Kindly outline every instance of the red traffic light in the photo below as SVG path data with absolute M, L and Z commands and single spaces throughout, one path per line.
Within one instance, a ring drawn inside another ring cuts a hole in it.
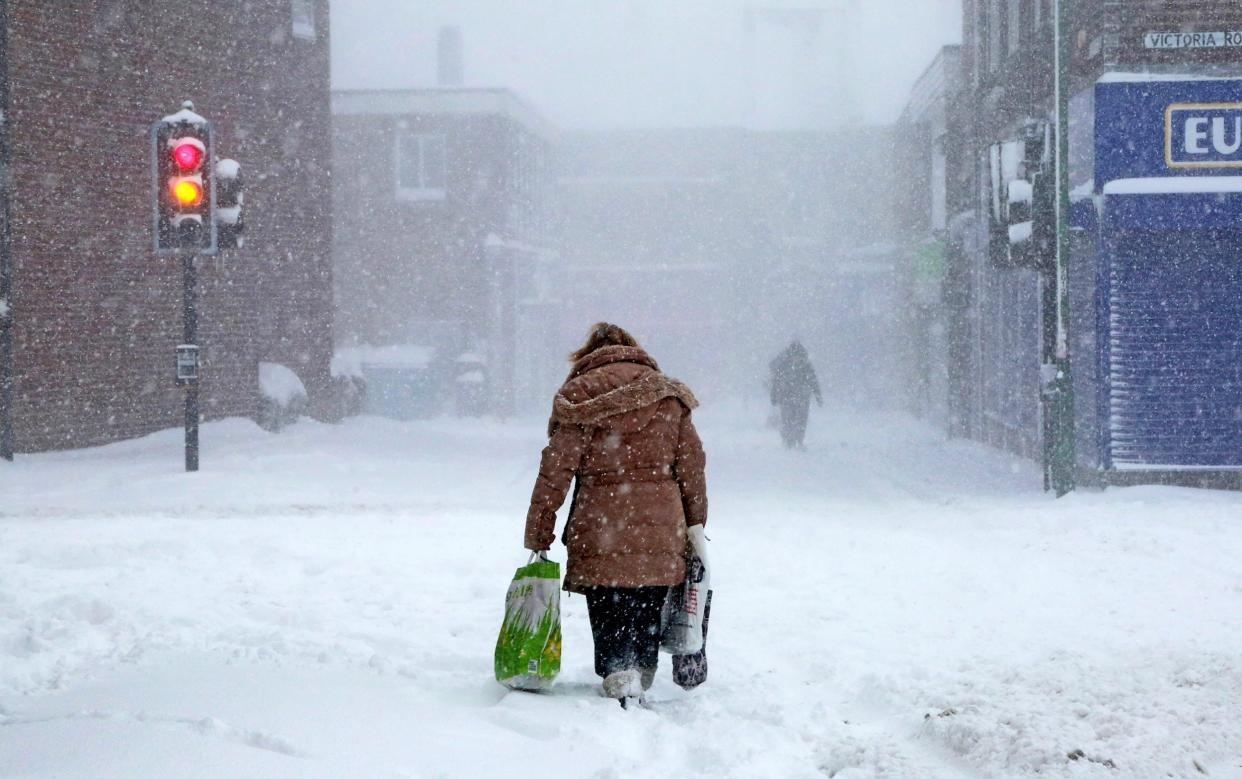
M 203 160 L 204 152 L 201 142 L 194 139 L 180 139 L 173 142 L 172 157 L 179 170 L 190 171 L 197 169 Z

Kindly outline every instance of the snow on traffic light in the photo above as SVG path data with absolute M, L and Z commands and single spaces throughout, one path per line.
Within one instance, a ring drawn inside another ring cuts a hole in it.
M 209 122 L 194 112 L 192 104 L 187 101 L 181 111 L 164 118 L 152 125 L 152 154 L 154 178 L 155 248 L 158 254 L 187 250 L 207 254 L 215 253 L 217 245 L 217 228 L 215 218 L 215 191 L 213 171 L 213 128 Z
M 235 160 L 225 158 L 216 161 L 214 167 L 216 186 L 216 200 L 215 219 L 217 227 L 217 244 L 220 249 L 239 248 L 243 245 L 244 222 L 242 212 L 244 197 L 240 163 Z

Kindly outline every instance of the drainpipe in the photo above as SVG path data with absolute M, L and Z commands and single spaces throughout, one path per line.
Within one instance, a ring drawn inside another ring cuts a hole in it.
M 11 299 L 12 277 L 10 193 L 11 185 L 10 165 L 11 159 L 9 121 L 9 86 L 8 41 L 8 0 L 0 0 L 0 458 L 12 461 L 14 444 L 13 423 L 13 332 Z

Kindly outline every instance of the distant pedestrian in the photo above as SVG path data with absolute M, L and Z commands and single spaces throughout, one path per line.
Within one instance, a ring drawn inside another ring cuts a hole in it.
M 690 413 L 698 403 L 687 386 L 664 375 L 631 335 L 616 325 L 601 323 L 593 327 L 584 346 L 571 354 L 572 370 L 555 398 L 549 431 L 526 522 L 525 547 L 533 551 L 547 550 L 555 538 L 556 511 L 564 501 L 572 479 L 577 481 L 562 539 L 569 551 L 564 588 L 585 594 L 594 642 L 595 673 L 603 678 L 604 695 L 622 699 L 638 697 L 652 685 L 658 661 L 661 611 L 670 586 L 684 582 L 687 527 L 705 524 L 707 509 L 703 450 Z
M 771 362 L 770 392 L 772 405 L 778 408 L 780 415 L 780 429 L 783 442 L 786 448 L 805 448 L 804 441 L 809 412 L 810 399 L 813 395 L 822 408 L 823 402 L 821 388 L 805 347 L 796 339 Z

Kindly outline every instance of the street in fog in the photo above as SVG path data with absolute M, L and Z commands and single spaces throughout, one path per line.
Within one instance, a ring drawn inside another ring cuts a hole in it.
M 251 777 L 933 779 L 1242 777 L 1242 522 L 1242 5 L 1232 0 L 189 0 L 0 1 L 0 779 L 123 779 Z

